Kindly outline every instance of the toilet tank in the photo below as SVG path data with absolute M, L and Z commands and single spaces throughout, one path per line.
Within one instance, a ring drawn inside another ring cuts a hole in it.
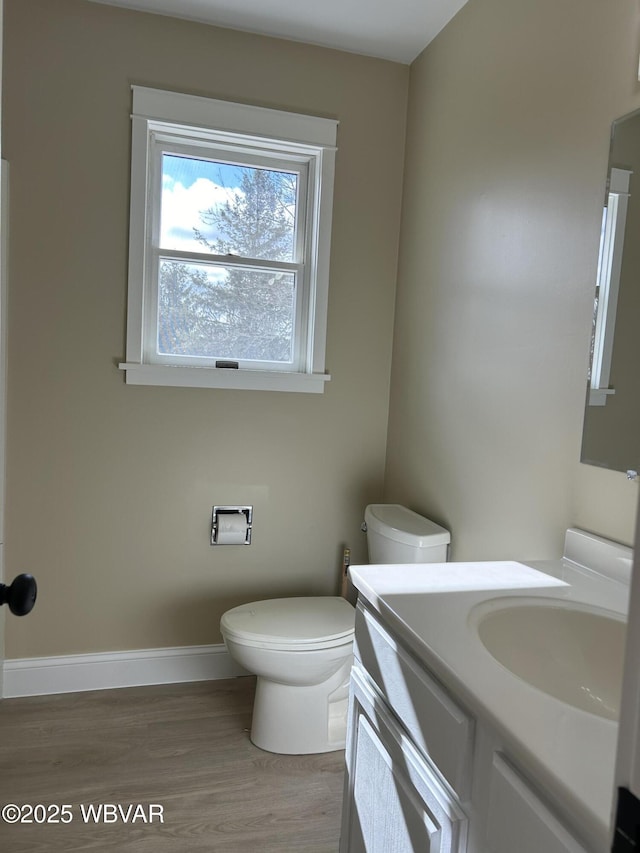
M 450 540 L 450 532 L 432 521 L 398 504 L 371 504 L 366 507 L 365 514 L 369 562 L 373 564 L 423 563 L 446 562 Z

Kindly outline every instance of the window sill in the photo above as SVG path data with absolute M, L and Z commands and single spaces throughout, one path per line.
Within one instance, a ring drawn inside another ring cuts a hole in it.
M 255 390 L 312 393 L 324 393 L 324 384 L 332 378 L 327 374 L 317 374 L 217 368 L 154 365 L 134 363 L 121 363 L 118 367 L 126 372 L 126 383 L 136 385 L 201 388 L 221 388 L 241 390 Z
M 589 395 L 588 406 L 605 406 L 607 402 L 607 398 L 615 393 L 615 389 L 605 388 L 596 388 L 598 389 L 591 388 L 589 391 Z

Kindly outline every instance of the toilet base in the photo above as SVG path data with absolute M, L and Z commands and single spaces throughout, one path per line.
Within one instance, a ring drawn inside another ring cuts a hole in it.
M 334 751 L 345 749 L 349 679 L 353 659 L 351 655 L 336 673 L 323 683 L 309 686 L 281 684 L 258 675 L 254 703 L 250 739 L 260 749 L 279 754 L 308 754 Z

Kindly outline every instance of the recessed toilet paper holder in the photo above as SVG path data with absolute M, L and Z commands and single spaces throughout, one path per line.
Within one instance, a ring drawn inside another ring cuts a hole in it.
M 218 537 L 220 530 L 220 518 L 225 515 L 234 515 L 241 514 L 245 516 L 246 520 L 246 533 L 244 541 L 236 544 L 251 544 L 253 506 L 243 506 L 221 505 L 212 507 L 211 541 L 211 545 L 230 544 L 218 541 Z

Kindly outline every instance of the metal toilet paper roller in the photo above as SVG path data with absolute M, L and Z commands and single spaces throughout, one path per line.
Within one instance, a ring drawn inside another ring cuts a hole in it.
M 213 507 L 211 545 L 251 544 L 252 511 L 251 507 L 218 507 Z

